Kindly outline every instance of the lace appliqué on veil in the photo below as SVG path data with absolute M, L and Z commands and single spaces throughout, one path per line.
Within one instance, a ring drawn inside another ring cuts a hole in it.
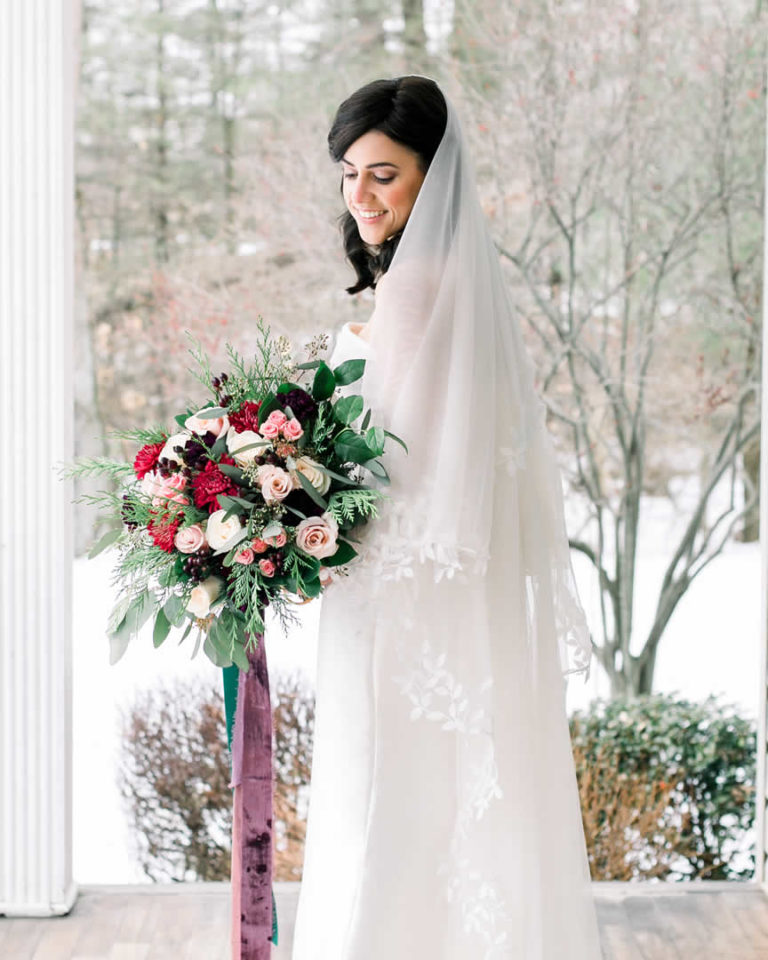
M 424 539 L 417 519 L 423 512 L 420 506 L 407 506 L 403 500 L 389 498 L 380 509 L 380 517 L 362 529 L 360 536 L 360 556 L 349 566 L 358 575 L 378 582 L 413 579 L 416 567 L 428 562 L 433 570 L 435 582 L 456 577 L 461 582 L 466 574 L 483 576 L 486 572 L 490 554 L 479 554 L 467 548 Z

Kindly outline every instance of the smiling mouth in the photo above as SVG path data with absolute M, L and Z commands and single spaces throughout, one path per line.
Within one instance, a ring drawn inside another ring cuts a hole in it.
M 356 212 L 360 219 L 366 222 L 376 221 L 384 215 L 386 211 L 374 211 L 370 212 L 361 210 L 358 208 Z

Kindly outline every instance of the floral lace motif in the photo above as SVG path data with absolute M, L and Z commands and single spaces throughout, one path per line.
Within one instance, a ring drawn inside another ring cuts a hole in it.
M 490 674 L 472 688 L 461 682 L 449 667 L 447 652 L 436 652 L 428 635 L 423 635 L 419 650 L 410 650 L 405 642 L 397 645 L 399 660 L 406 669 L 393 678 L 411 706 L 410 719 L 439 723 L 441 730 L 454 733 L 461 740 L 456 755 L 467 760 L 461 771 L 458 812 L 448 851 L 437 872 L 444 880 L 443 895 L 449 904 L 458 904 L 464 933 L 480 940 L 483 947 L 482 960 L 499 960 L 504 955 L 499 952 L 508 937 L 503 927 L 510 919 L 503 899 L 496 884 L 480 870 L 473 860 L 473 827 L 503 794 L 498 781 L 489 697 L 494 682 Z

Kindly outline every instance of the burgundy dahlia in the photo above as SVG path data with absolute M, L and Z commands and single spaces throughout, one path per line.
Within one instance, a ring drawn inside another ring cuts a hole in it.
M 157 520 L 152 520 L 147 523 L 147 530 L 154 543 L 163 550 L 170 553 L 174 551 L 174 539 L 183 518 L 183 513 L 179 512 L 174 514 L 167 513 L 163 515 Z
M 258 413 L 261 403 L 246 400 L 238 411 L 229 413 L 229 423 L 239 433 L 249 430 L 254 432 L 258 431 Z
M 142 447 L 138 452 L 134 461 L 134 471 L 138 479 L 143 479 L 145 475 L 154 469 L 158 462 L 161 452 L 165 445 L 165 440 L 154 444 L 148 444 Z
M 195 505 L 201 509 L 207 507 L 210 514 L 221 508 L 218 499 L 218 495 L 235 495 L 239 492 L 237 485 L 219 469 L 219 464 L 209 460 L 204 469 L 192 481 L 194 500 Z M 234 465 L 234 460 L 225 454 L 221 458 L 220 463 Z

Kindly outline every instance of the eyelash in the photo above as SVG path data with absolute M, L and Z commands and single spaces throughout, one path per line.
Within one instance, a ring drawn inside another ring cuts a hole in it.
M 387 178 L 381 178 L 374 175 L 374 179 L 376 182 L 384 184 L 392 182 L 394 176 Z M 355 177 L 357 175 L 349 173 L 351 174 L 344 174 L 344 180 L 350 179 Z

